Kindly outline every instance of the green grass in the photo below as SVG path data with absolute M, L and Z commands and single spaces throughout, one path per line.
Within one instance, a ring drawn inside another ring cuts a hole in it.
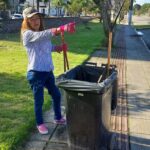
M 27 82 L 26 77 L 27 57 L 26 52 L 22 45 L 20 41 L 20 34 L 1 34 L 0 37 L 0 150 L 5 148 L 5 150 L 13 150 L 17 148 L 28 136 L 30 131 L 35 128 L 35 124 L 33 108 L 33 99 L 31 91 Z M 87 59 L 94 50 L 101 47 L 105 38 L 102 28 L 99 23 L 95 22 L 90 22 L 87 26 L 91 29 L 87 29 L 84 25 L 77 25 L 76 31 L 77 32 L 71 35 L 65 33 L 65 39 L 69 46 L 68 57 L 70 68 L 80 64 Z M 55 68 L 54 72 L 56 76 L 63 73 L 63 54 L 53 53 L 53 60 Z M 50 108 L 51 102 L 46 90 L 45 95 L 44 110 L 48 110 Z M 58 36 L 54 41 L 55 44 L 60 44 L 61 40 Z
M 146 29 L 150 28 L 150 25 L 135 25 L 133 26 L 137 29 Z

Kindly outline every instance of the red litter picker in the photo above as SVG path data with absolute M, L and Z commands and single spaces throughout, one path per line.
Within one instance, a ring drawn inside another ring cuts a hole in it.
M 61 38 L 63 51 L 64 61 L 64 72 L 67 70 L 69 70 L 69 64 L 67 54 L 68 47 L 66 43 L 65 42 L 64 36 L 64 32 L 74 33 L 75 31 L 75 22 L 72 22 L 65 25 L 61 25 L 63 26 L 58 27 L 58 31 L 59 29 L 61 33 Z

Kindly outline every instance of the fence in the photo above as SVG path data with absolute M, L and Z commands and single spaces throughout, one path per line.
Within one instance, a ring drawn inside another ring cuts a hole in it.
M 22 22 L 24 20 L 20 19 L 7 19 L 9 20 L 4 20 L 0 21 L 0 33 L 15 33 L 20 31 Z M 57 27 L 63 24 L 65 24 L 69 22 L 76 21 L 74 22 L 79 22 L 83 20 L 87 20 L 89 18 L 85 18 L 83 19 L 82 17 L 82 19 L 78 17 L 61 17 L 57 18 L 59 17 L 55 18 L 55 17 L 53 18 L 44 18 L 44 24 L 46 29 L 49 28 L 53 27 Z

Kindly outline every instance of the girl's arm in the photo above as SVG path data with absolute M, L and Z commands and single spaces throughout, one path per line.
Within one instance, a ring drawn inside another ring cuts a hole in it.
M 23 44 L 26 45 L 31 42 L 39 41 L 45 39 L 49 39 L 53 36 L 60 34 L 59 33 L 56 28 L 51 28 L 53 29 L 49 29 L 42 31 L 40 31 L 36 32 L 38 31 L 26 30 L 23 34 Z

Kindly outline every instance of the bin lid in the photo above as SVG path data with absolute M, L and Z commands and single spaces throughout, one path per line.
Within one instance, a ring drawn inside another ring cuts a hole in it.
M 64 90 L 73 91 L 91 92 L 94 93 L 92 92 L 97 93 L 102 93 L 111 86 L 113 82 L 117 77 L 117 72 L 113 72 L 111 75 L 102 82 L 100 83 L 96 83 L 84 81 L 70 79 L 66 79 L 64 76 L 57 78 L 56 83 L 57 86 L 64 89 Z

